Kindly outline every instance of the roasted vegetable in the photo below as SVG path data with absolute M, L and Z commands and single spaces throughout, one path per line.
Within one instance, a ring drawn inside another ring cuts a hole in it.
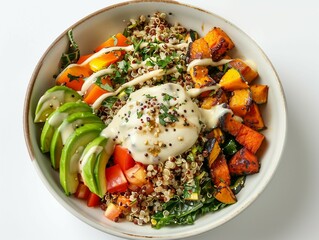
M 255 103 L 254 103 L 250 106 L 249 110 L 243 119 L 243 123 L 253 129 L 259 131 L 265 128 L 265 126 L 261 113 L 257 104 Z
M 212 96 L 208 96 L 204 98 L 203 99 L 203 103 L 202 101 L 201 107 L 205 109 L 209 109 L 218 104 L 227 103 L 228 103 L 228 99 L 225 93 L 222 89 L 218 89 Z
M 243 124 L 240 122 L 239 122 L 232 117 L 232 114 L 226 114 L 228 115 L 224 115 L 224 117 L 222 117 L 220 122 L 222 130 L 225 130 L 223 131 L 227 132 L 233 136 L 237 136 L 238 133 L 240 129 Z
M 229 106 L 235 115 L 242 117 L 244 117 L 248 111 L 252 103 L 251 93 L 249 89 L 238 89 L 240 90 L 235 90 L 233 91 L 229 101 Z
M 226 185 L 230 185 L 231 181 L 231 178 L 229 170 L 225 156 L 222 152 L 218 156 L 211 165 L 210 167 L 210 171 L 213 183 L 217 186 L 222 182 L 226 184 Z
M 237 69 L 232 68 L 228 70 L 226 70 L 228 71 L 224 74 L 219 83 L 222 88 L 223 89 L 227 91 L 233 91 L 239 89 L 244 89 L 249 88 L 249 86 L 245 80 L 241 77 L 241 75 Z
M 242 76 L 245 80 L 246 82 L 250 83 L 255 79 L 258 77 L 258 73 L 245 63 L 243 60 L 239 59 L 235 59 L 228 63 L 228 65 L 238 70 Z
M 241 124 L 241 128 L 240 128 L 238 133 L 236 136 L 235 140 L 245 147 L 250 151 L 255 154 L 261 145 L 265 137 L 260 133 L 243 124 Z
M 213 61 L 219 61 L 227 52 L 228 51 L 234 47 L 234 44 L 227 34 L 221 29 L 217 27 L 215 27 L 205 35 L 204 38 L 208 45 L 211 50 L 212 57 Z
M 238 201 L 236 197 L 229 186 L 226 183 L 222 182 L 221 181 L 217 188 L 217 190 L 214 195 L 215 198 L 219 201 L 226 204 L 232 204 Z
M 239 176 L 253 174 L 259 172 L 260 165 L 258 160 L 256 156 L 248 150 L 246 148 L 242 148 L 231 158 L 228 164 L 229 168 L 229 171 L 231 175 L 237 175 Z
M 250 90 L 251 88 L 252 96 L 253 101 L 257 103 L 258 104 L 263 104 L 267 102 L 268 96 L 268 88 L 270 88 L 266 85 L 254 84 L 256 85 L 251 85 Z
M 195 59 L 211 58 L 211 51 L 207 43 L 203 38 L 200 38 L 190 43 L 187 55 L 188 62 L 190 62 Z
M 211 84 L 215 83 L 213 79 L 208 75 L 208 68 L 205 66 L 194 66 L 194 67 L 190 69 L 190 74 L 194 83 L 196 88 L 200 88 L 209 85 L 213 85 Z
M 210 168 L 215 160 L 216 160 L 219 155 L 221 151 L 221 149 L 219 145 L 217 140 L 214 138 L 208 140 L 205 145 L 205 150 L 209 153 L 208 160 L 208 165 Z

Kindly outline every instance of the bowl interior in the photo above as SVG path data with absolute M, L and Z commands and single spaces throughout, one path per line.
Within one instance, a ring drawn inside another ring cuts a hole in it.
M 24 123 L 26 140 L 32 160 L 41 178 L 50 191 L 62 205 L 76 216 L 94 227 L 108 233 L 127 238 L 155 238 L 159 239 L 176 238 L 182 238 L 198 234 L 218 226 L 232 218 L 238 214 L 255 200 L 265 187 L 271 178 L 279 162 L 285 140 L 286 128 L 286 111 L 284 95 L 280 82 L 274 69 L 265 55 L 252 39 L 235 26 L 219 16 L 194 7 L 172 2 L 129 2 L 116 5 L 103 9 L 81 20 L 72 26 L 74 36 L 83 54 L 92 52 L 93 48 L 113 34 L 123 31 L 127 21 L 131 18 L 135 18 L 142 14 L 151 15 L 156 11 L 167 12 L 169 23 L 179 22 L 186 27 L 197 31 L 202 36 L 214 26 L 219 26 L 229 35 L 236 45 L 236 49 L 231 51 L 232 56 L 253 60 L 256 64 L 260 77 L 256 82 L 269 85 L 269 100 L 263 111 L 263 116 L 268 129 L 262 132 L 266 136 L 266 140 L 258 154 L 262 165 L 260 173 L 248 177 L 244 188 L 239 194 L 237 203 L 222 210 L 199 218 L 194 225 L 179 227 L 167 227 L 160 230 L 153 229 L 149 226 L 140 227 L 128 222 L 116 223 L 107 220 L 100 209 L 87 208 L 84 203 L 73 198 L 65 196 L 59 182 L 58 173 L 52 170 L 48 156 L 42 154 L 39 147 L 39 135 L 41 126 L 33 123 L 35 108 L 38 100 L 45 91 L 54 84 L 53 75 L 57 73 L 60 56 L 68 48 L 68 40 L 66 36 L 66 31 L 57 38 L 43 55 L 36 68 L 30 82 L 25 102 L 25 110 Z

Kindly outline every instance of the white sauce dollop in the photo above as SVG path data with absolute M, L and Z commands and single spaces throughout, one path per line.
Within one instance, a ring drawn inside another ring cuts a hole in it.
M 220 117 L 224 114 L 231 111 L 220 104 L 210 110 L 200 109 L 192 100 L 189 94 L 185 91 L 183 87 L 177 84 L 169 83 L 152 87 L 144 87 L 132 93 L 128 101 L 119 111 L 114 117 L 111 123 L 100 134 L 114 143 L 107 146 L 111 148 L 116 144 L 120 144 L 130 150 L 132 155 L 135 160 L 144 164 L 156 164 L 169 158 L 181 154 L 194 145 L 203 126 L 207 128 L 215 128 Z

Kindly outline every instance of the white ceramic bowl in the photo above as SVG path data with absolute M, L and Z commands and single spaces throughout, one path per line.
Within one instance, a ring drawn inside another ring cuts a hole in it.
M 206 214 L 198 219 L 194 225 L 171 227 L 165 227 L 159 230 L 152 229 L 149 225 L 141 227 L 128 222 L 119 223 L 111 222 L 103 216 L 103 210 L 88 208 L 84 202 L 65 195 L 59 183 L 58 173 L 52 170 L 49 159 L 41 153 L 39 146 L 39 135 L 40 129 L 39 125 L 33 123 L 35 109 L 38 99 L 49 88 L 55 84 L 51 77 L 57 72 L 60 56 L 67 48 L 68 43 L 67 30 L 60 35 L 49 47 L 40 60 L 34 71 L 33 75 L 30 81 L 25 100 L 24 119 L 24 128 L 26 141 L 32 161 L 39 175 L 49 190 L 63 206 L 81 220 L 102 231 L 125 238 L 140 239 L 164 239 L 183 238 L 199 234 L 212 229 L 222 224 L 236 216 L 253 202 L 259 196 L 271 179 L 279 162 L 284 146 L 286 131 L 286 108 L 283 90 L 277 75 L 272 65 L 263 52 L 253 40 L 238 28 L 224 19 L 212 13 L 193 7 L 175 2 L 155 1 L 147 1 L 145 2 L 128 2 L 108 7 L 92 14 L 77 22 L 71 27 L 82 54 L 90 53 L 93 48 L 103 41 L 109 36 L 123 30 L 126 24 L 123 20 L 137 17 L 142 14 L 146 15 L 151 14 L 155 11 L 161 11 L 172 14 L 167 16 L 170 22 L 178 21 L 188 28 L 198 31 L 202 35 L 214 26 L 218 26 L 225 30 L 234 42 L 237 48 L 231 53 L 234 56 L 252 60 L 256 63 L 260 77 L 257 81 L 261 83 L 269 85 L 269 97 L 267 105 L 263 111 L 264 119 L 268 128 L 262 133 L 266 136 L 266 140 L 258 154 L 261 158 L 261 168 L 260 173 L 248 177 L 244 189 L 238 194 L 238 202 L 218 212 Z

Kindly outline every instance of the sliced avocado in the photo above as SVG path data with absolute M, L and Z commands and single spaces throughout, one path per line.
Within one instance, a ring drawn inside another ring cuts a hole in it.
M 49 115 L 56 109 L 62 105 L 66 102 L 75 102 L 81 99 L 81 95 L 79 94 L 75 91 L 74 90 L 64 86 L 54 86 L 46 91 L 39 100 L 36 109 L 34 122 L 38 123 L 39 122 L 45 122 Z
M 82 156 L 82 162 L 80 166 L 82 170 L 81 174 L 85 184 L 89 187 L 90 191 L 96 194 L 101 197 L 103 197 L 107 190 L 105 172 L 105 168 L 109 159 L 113 152 L 114 148 L 114 142 L 111 140 L 100 135 L 99 137 L 92 141 L 85 149 Z
M 60 159 L 62 151 L 63 146 L 68 138 L 75 130 L 77 128 L 89 123 L 103 123 L 101 119 L 94 114 L 90 112 L 77 112 L 68 116 L 54 132 L 51 142 L 50 149 L 50 155 L 52 167 L 55 169 L 59 168 Z
M 67 195 L 75 193 L 79 182 L 78 176 L 79 170 L 79 161 L 85 147 L 87 145 L 96 138 L 97 138 L 100 133 L 105 126 L 105 124 L 93 123 L 91 124 L 87 124 L 81 127 L 76 129 L 67 140 L 62 150 L 61 158 L 60 163 L 60 182 L 64 190 Z
M 40 146 L 43 153 L 49 152 L 52 138 L 55 130 L 58 128 L 65 118 L 66 118 L 71 114 L 77 112 L 92 112 L 92 108 L 87 105 L 86 103 L 80 102 L 67 102 L 50 114 L 50 115 L 44 125 L 43 129 L 41 133 L 40 142 Z

